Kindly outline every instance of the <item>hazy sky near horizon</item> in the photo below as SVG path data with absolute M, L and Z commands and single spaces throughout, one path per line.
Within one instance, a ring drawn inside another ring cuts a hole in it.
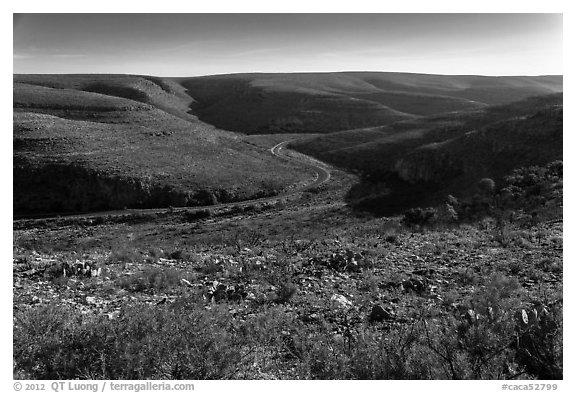
M 248 72 L 298 72 L 383 71 L 453 74 L 500 75 L 529 75 L 562 74 L 562 14 L 14 14 L 13 57 L 14 73 L 121 73 L 166 76 L 188 76 Z

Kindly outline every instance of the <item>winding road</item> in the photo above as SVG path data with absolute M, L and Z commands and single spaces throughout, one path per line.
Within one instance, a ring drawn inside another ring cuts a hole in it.
M 270 197 L 266 197 L 235 202 L 213 205 L 189 207 L 156 208 L 140 209 L 129 209 L 106 211 L 82 213 L 50 213 L 34 215 L 24 215 L 20 216 L 14 215 L 14 220 L 55 220 L 61 218 L 66 218 L 70 219 L 79 218 L 93 218 L 107 216 L 120 216 L 146 214 L 150 214 L 187 211 L 191 212 L 209 209 L 232 207 L 237 206 L 241 207 L 250 205 L 256 203 L 261 203 L 276 202 L 286 198 L 321 185 L 330 180 L 330 172 L 319 164 L 312 158 L 299 153 L 296 156 L 302 155 L 302 159 L 298 159 L 293 156 L 288 156 L 282 153 L 288 143 L 293 141 L 289 140 L 277 144 L 270 149 L 271 154 L 282 159 L 292 161 L 297 161 L 301 166 L 311 168 L 316 174 L 315 179 L 312 183 L 288 192 Z
M 294 193 L 305 191 L 305 190 L 319 186 L 326 182 L 330 179 L 330 172 L 326 169 L 319 165 L 314 163 L 316 161 L 306 156 L 309 161 L 300 161 L 300 165 L 308 167 L 316 172 L 316 178 L 314 182 L 300 189 L 293 192 Z M 281 158 L 290 159 L 294 159 L 288 157 L 281 154 L 281 152 L 290 141 L 285 141 L 276 145 L 270 149 L 271 153 L 276 156 Z

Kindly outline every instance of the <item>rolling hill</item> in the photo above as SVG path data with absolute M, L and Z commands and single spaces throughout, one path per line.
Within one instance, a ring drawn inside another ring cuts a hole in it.
M 561 94 L 540 98 L 529 98 L 562 91 L 562 76 L 512 77 L 450 76 L 396 73 L 346 72 L 305 74 L 240 74 L 185 78 L 166 78 L 130 75 L 14 75 L 14 208 L 17 213 L 66 212 L 141 207 L 191 206 L 239 200 L 274 193 L 301 180 L 305 170 L 271 156 L 267 150 L 240 134 L 273 134 L 310 135 L 291 144 L 295 149 L 348 170 L 359 172 L 370 183 L 394 175 L 400 183 L 438 183 L 442 169 L 424 171 L 423 167 L 437 168 L 437 155 L 459 151 L 458 156 L 468 156 L 467 149 L 491 143 L 483 140 L 501 136 L 489 133 L 472 143 L 449 142 L 498 122 L 514 122 L 552 105 L 562 105 Z
M 291 143 L 291 147 L 303 153 L 313 156 L 337 166 L 369 176 L 374 176 L 391 171 L 398 160 L 413 149 L 423 145 L 442 142 L 457 137 L 495 122 L 529 116 L 551 105 L 562 105 L 562 93 L 552 95 L 532 97 L 508 104 L 488 106 L 481 110 L 473 110 L 436 115 L 394 123 L 384 126 L 342 131 L 308 138 Z
M 221 128 L 251 134 L 278 133 L 328 133 L 350 129 L 379 126 L 443 113 L 484 108 L 489 105 L 509 103 L 529 97 L 562 91 L 562 76 L 511 77 L 455 76 L 397 73 L 370 72 L 344 72 L 336 73 L 250 74 L 239 74 L 186 78 L 171 78 L 186 88 L 188 93 L 195 100 L 191 104 L 192 112 L 202 120 Z
M 271 194 L 299 181 L 303 174 L 303 169 L 272 156 L 267 150 L 242 141 L 237 134 L 217 129 L 186 113 L 190 99 L 177 84 L 156 78 L 132 76 L 56 75 L 14 75 L 14 99 L 13 143 L 14 149 L 14 213 L 69 212 L 144 207 L 191 206 L 233 201 Z
M 395 213 L 408 207 L 439 203 L 449 194 L 464 196 L 474 194 L 479 179 L 487 177 L 494 179 L 497 185 L 514 169 L 527 166 L 542 165 L 563 158 L 563 115 L 562 94 L 536 97 L 510 104 L 490 107 L 480 112 L 461 113 L 456 117 L 435 117 L 430 119 L 400 123 L 379 129 L 351 131 L 324 136 L 293 143 L 293 147 L 308 154 L 315 155 L 338 166 L 359 172 L 364 180 L 352 189 L 348 196 L 351 202 L 372 211 L 384 214 Z M 339 147 L 326 151 L 321 149 L 347 144 L 349 147 Z

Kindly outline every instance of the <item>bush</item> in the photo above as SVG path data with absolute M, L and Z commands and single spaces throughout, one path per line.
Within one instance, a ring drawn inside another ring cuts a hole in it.
M 243 210 L 245 212 L 254 212 L 256 209 L 256 205 L 252 204 L 248 205 L 246 205 Z
M 196 301 L 183 301 L 172 307 L 155 307 L 146 304 L 125 308 L 118 319 L 83 315 L 60 305 L 51 305 L 19 313 L 15 316 L 14 329 L 14 358 L 16 371 L 33 379 L 190 379 L 231 379 L 242 365 L 249 367 L 244 357 L 246 351 L 243 347 L 240 334 L 234 333 L 231 317 L 227 311 L 216 307 L 209 312 L 196 305 Z
M 195 192 L 192 196 L 189 196 L 186 202 L 186 206 L 197 206 L 214 205 L 218 203 L 217 197 L 213 191 L 204 189 L 203 190 L 199 190 Z
M 190 211 L 185 211 L 183 217 L 184 221 L 187 222 L 193 222 L 202 219 L 208 218 L 212 216 L 212 212 L 211 211 L 207 209 L 202 209 L 204 210 Z
M 173 251 L 168 254 L 171 259 L 180 260 L 190 259 L 191 255 L 189 251 L 179 249 Z
M 238 205 L 234 205 L 230 210 L 230 211 L 232 214 L 236 214 L 243 213 L 243 211 L 244 211 L 242 207 Z
M 84 314 L 63 305 L 45 305 L 23 311 L 16 311 L 14 318 L 14 369 L 16 374 L 32 379 L 252 379 L 272 376 L 305 379 L 508 379 L 518 377 L 552 379 L 562 378 L 562 303 L 546 306 L 538 304 L 528 308 L 519 308 L 515 294 L 518 289 L 514 280 L 499 274 L 492 277 L 483 290 L 479 290 L 463 313 L 418 315 L 411 324 L 393 325 L 370 324 L 364 319 L 355 317 L 352 309 L 349 314 L 316 318 L 317 323 L 304 324 L 291 308 L 280 305 L 240 318 L 233 317 L 229 310 L 230 303 L 214 304 L 207 308 L 199 298 L 182 298 L 175 303 L 159 306 L 142 304 L 124 307 L 116 319 Z M 293 292 L 288 287 L 287 296 Z
M 127 277 L 122 277 L 119 281 L 119 286 L 124 289 L 134 292 L 138 292 L 153 289 L 158 291 L 162 291 L 173 287 L 179 284 L 181 277 L 181 272 L 173 268 L 164 268 L 152 267 Z
M 453 205 L 452 205 L 448 203 L 444 203 L 446 204 L 440 206 L 437 211 L 438 217 L 438 221 L 441 222 L 449 224 L 449 223 L 453 223 L 457 222 L 459 217 L 457 212 Z
M 555 213 L 552 208 L 554 206 L 562 207 L 563 187 L 563 165 L 562 161 L 555 161 L 543 166 L 536 166 L 520 168 L 513 171 L 512 174 L 505 178 L 506 186 L 497 194 L 497 200 L 502 208 L 522 209 L 526 212 L 538 213 L 548 215 L 551 213 Z M 559 211 L 561 215 L 561 207 Z
M 482 178 L 478 183 L 478 187 L 480 191 L 483 195 L 489 196 L 493 195 L 494 192 L 496 187 L 494 180 L 490 178 Z
M 403 220 L 404 223 L 409 226 L 424 226 L 433 223 L 437 218 L 437 210 L 434 208 L 424 208 L 426 209 L 418 208 L 414 208 L 405 212 Z
M 126 246 L 113 250 L 109 258 L 110 262 L 123 263 L 136 263 L 142 261 L 142 255 L 133 248 L 125 247 Z
M 206 275 L 211 275 L 224 271 L 225 266 L 222 262 L 215 258 L 206 258 L 197 269 L 202 273 Z
M 276 292 L 276 297 L 275 301 L 280 304 L 288 303 L 292 297 L 296 294 L 297 290 L 297 286 L 294 284 L 290 282 L 286 283 L 282 283 Z

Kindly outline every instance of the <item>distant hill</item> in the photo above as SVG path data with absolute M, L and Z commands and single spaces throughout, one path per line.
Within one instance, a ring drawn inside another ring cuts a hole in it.
M 95 99 L 93 95 L 83 95 L 78 91 L 97 93 L 107 97 L 99 101 L 110 101 L 111 97 L 116 97 L 151 105 L 168 113 L 187 119 L 197 119 L 188 113 L 192 99 L 185 92 L 183 87 L 172 81 L 156 77 L 128 75 L 84 75 L 80 74 L 68 75 L 42 75 L 27 74 L 27 75 L 14 75 L 15 88 L 20 84 L 39 86 L 34 93 L 43 92 L 50 95 L 45 98 L 52 109 L 57 103 L 52 100 L 70 99 L 74 100 L 81 95 L 85 99 Z M 29 107 L 40 103 L 41 97 L 36 97 L 33 102 L 31 96 L 25 96 L 26 91 L 21 91 L 14 97 L 18 97 L 20 101 L 14 104 L 17 108 L 23 105 Z M 67 108 L 75 104 L 72 102 L 59 102 Z M 48 89 L 56 89 L 60 90 L 58 97 L 54 97 L 53 90 Z M 134 106 L 133 102 L 124 104 L 127 106 Z M 31 93 L 29 85 L 27 94 Z
M 239 74 L 186 78 L 171 78 L 183 86 L 194 100 L 190 108 L 200 119 L 221 128 L 251 134 L 278 133 L 329 133 L 342 130 L 380 126 L 404 120 L 409 120 L 436 114 L 483 108 L 489 105 L 509 103 L 532 96 L 562 92 L 562 76 L 506 77 L 460 76 L 373 72 L 343 72 L 336 73 L 250 74 Z
M 270 194 L 301 180 L 303 174 L 300 168 L 273 157 L 267 149 L 258 148 L 241 140 L 237 134 L 217 129 L 186 113 L 191 99 L 177 83 L 159 78 L 113 75 L 15 75 L 13 89 L 14 115 L 13 119 L 14 213 L 71 212 L 114 209 L 126 207 L 156 207 L 201 205 L 245 199 Z

